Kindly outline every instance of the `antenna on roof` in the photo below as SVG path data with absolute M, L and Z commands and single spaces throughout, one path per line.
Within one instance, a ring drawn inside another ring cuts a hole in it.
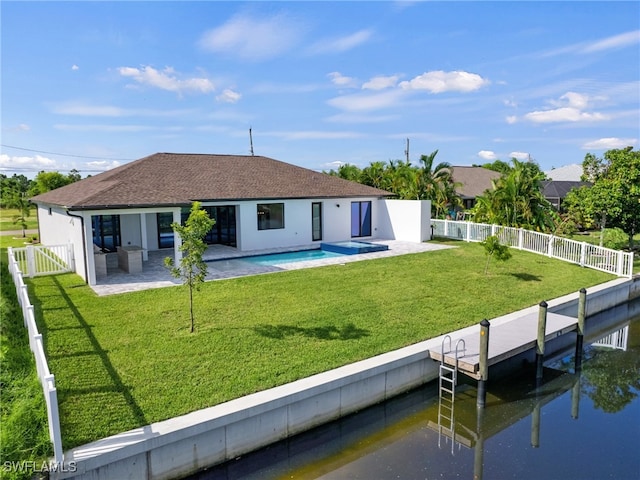
M 407 163 L 409 163 L 409 138 L 407 138 L 406 141 L 406 148 L 404 153 L 405 153 Z
M 250 148 L 250 152 L 251 156 L 254 156 L 254 152 L 252 134 L 252 129 L 250 126 L 249 130 Z

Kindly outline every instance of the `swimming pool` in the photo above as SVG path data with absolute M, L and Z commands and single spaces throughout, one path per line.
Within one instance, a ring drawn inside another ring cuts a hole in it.
M 268 254 L 251 256 L 220 260 L 214 260 L 209 262 L 214 264 L 218 262 L 243 262 L 255 265 L 268 266 L 273 266 L 281 264 L 324 259 L 340 257 L 344 256 L 343 254 L 319 249 L 306 250 L 289 252 Z
M 327 251 L 349 255 L 382 251 L 388 250 L 388 245 L 382 244 L 378 244 L 362 241 L 353 240 L 349 241 L 326 243 L 322 242 L 321 247 L 322 250 Z

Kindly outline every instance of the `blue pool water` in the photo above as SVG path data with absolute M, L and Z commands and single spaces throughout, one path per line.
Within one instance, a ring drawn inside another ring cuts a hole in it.
M 289 252 L 243 257 L 230 260 L 244 262 L 258 265 L 267 266 L 272 266 L 280 264 L 297 262 L 323 259 L 340 257 L 344 256 L 343 254 L 325 251 L 318 249 L 312 249 L 314 250 L 309 250 Z

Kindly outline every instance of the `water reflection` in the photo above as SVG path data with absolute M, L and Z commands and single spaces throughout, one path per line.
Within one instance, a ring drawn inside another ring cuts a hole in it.
M 437 385 L 431 385 L 365 410 L 357 414 L 282 442 L 200 474 L 197 479 L 281 478 L 370 479 L 464 478 L 469 479 L 596 479 L 609 478 L 640 479 L 640 457 L 636 449 L 640 441 L 640 321 L 638 317 L 615 327 L 615 332 L 603 332 L 603 338 L 585 349 L 582 367 L 576 372 L 574 352 L 545 365 L 543 385 L 536 388 L 534 371 L 523 371 L 516 377 L 489 385 L 485 409 L 477 409 L 475 382 L 463 383 L 457 387 L 452 422 L 443 426 Z

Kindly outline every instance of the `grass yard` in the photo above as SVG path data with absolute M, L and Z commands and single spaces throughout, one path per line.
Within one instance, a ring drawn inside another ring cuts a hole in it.
M 22 229 L 21 224 L 15 222 L 16 216 L 17 218 L 20 212 L 16 209 L 8 209 L 2 208 L 0 211 L 0 231 L 18 231 Z M 37 229 L 38 226 L 36 210 L 34 209 L 30 211 L 30 216 L 26 218 L 27 229 Z
M 65 449 L 106 436 L 216 404 L 398 348 L 537 303 L 612 279 L 611 275 L 515 250 L 511 261 L 491 265 L 487 277 L 483 273 L 485 258 L 481 245 L 451 242 L 460 248 L 206 283 L 195 297 L 196 331 L 189 334 L 188 291 L 182 286 L 98 298 L 76 274 L 42 277 L 28 281 L 39 324 L 45 339 L 50 368 L 56 376 Z

